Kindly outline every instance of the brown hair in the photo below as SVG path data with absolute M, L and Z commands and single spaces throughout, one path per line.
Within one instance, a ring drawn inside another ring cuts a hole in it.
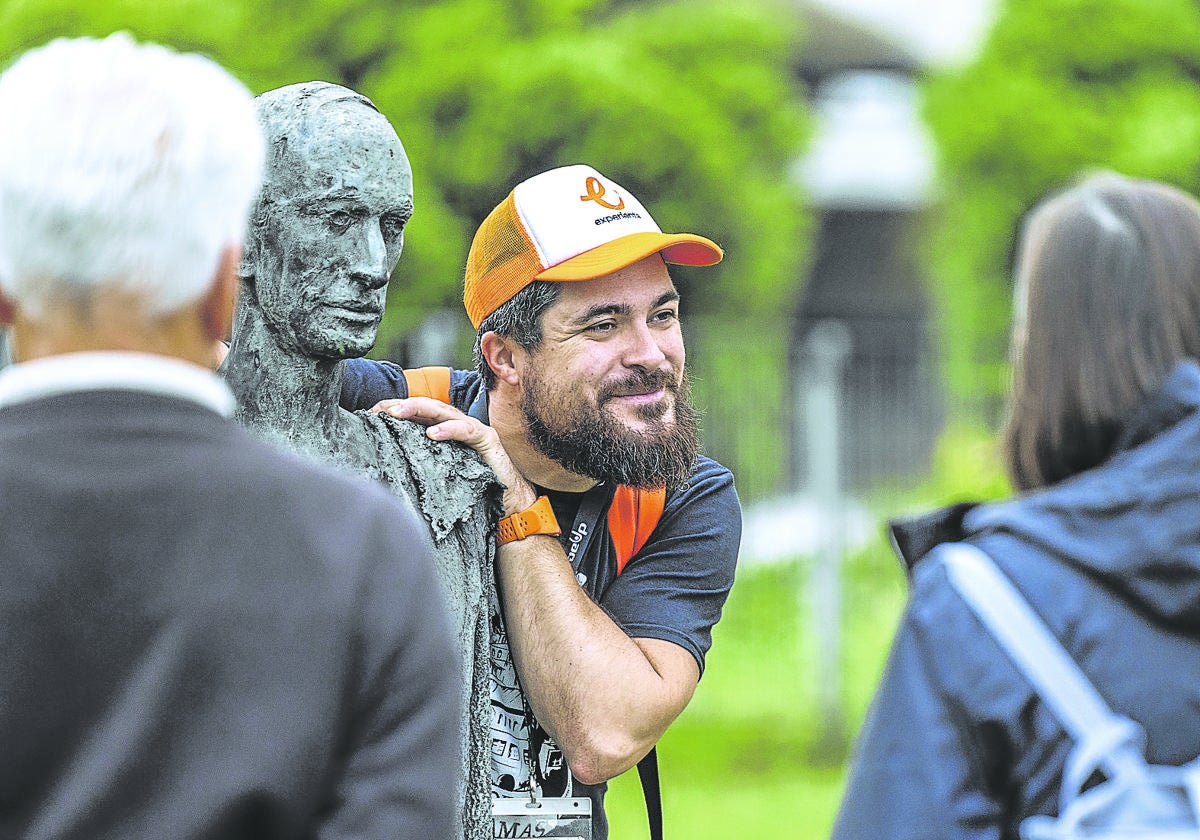
M 1016 318 L 1012 336 L 1013 389 L 1004 430 L 1004 447 L 1010 477 L 1020 490 L 1046 486 L 1100 464 L 1113 453 L 1121 428 L 1146 395 L 1158 387 L 1179 358 L 1200 356 L 1200 203 L 1182 191 L 1161 183 L 1105 173 L 1093 175 L 1035 205 L 1022 227 L 1017 256 Z

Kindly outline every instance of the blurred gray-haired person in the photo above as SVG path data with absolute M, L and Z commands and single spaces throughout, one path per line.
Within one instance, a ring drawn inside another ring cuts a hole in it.
M 103 40 L 60 40 L 22 56 L 0 79 L 0 319 L 11 327 L 13 365 L 0 374 L 0 662 L 0 835 L 34 838 L 450 837 L 454 821 L 453 783 L 458 765 L 459 671 L 423 528 L 384 490 L 300 461 L 252 440 L 229 417 L 234 399 L 210 370 L 212 346 L 228 329 L 247 214 L 261 179 L 264 145 L 248 91 L 212 61 L 117 35 Z

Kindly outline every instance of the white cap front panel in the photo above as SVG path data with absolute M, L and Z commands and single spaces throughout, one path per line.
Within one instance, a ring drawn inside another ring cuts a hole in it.
M 515 207 L 537 251 L 544 268 L 548 268 L 608 242 L 633 233 L 662 232 L 648 212 L 634 196 L 589 166 L 575 165 L 551 170 L 529 179 L 515 187 L 513 195 Z

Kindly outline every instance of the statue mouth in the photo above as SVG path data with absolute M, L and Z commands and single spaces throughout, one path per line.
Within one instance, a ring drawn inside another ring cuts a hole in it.
M 365 322 L 379 320 L 383 313 L 379 308 L 371 306 L 364 307 L 361 303 L 348 304 L 340 303 L 330 303 L 325 306 L 334 316 L 353 321 Z

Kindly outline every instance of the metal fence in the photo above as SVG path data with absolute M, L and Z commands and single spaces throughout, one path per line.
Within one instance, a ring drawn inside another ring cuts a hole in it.
M 786 318 L 750 324 L 735 318 L 709 317 L 687 324 L 689 361 L 698 402 L 704 411 L 704 440 L 707 453 L 733 470 L 743 499 L 750 502 L 805 492 L 811 476 L 810 452 L 831 444 L 818 442 L 823 430 L 813 427 L 806 410 L 810 387 L 823 373 L 823 357 L 834 351 L 829 342 L 844 344 L 838 375 L 839 427 L 833 445 L 838 446 L 839 482 L 848 493 L 865 494 L 880 483 L 910 482 L 925 474 L 945 417 L 945 400 L 938 373 L 938 361 L 922 327 L 907 321 L 892 322 L 877 318 L 846 322 L 800 322 Z

